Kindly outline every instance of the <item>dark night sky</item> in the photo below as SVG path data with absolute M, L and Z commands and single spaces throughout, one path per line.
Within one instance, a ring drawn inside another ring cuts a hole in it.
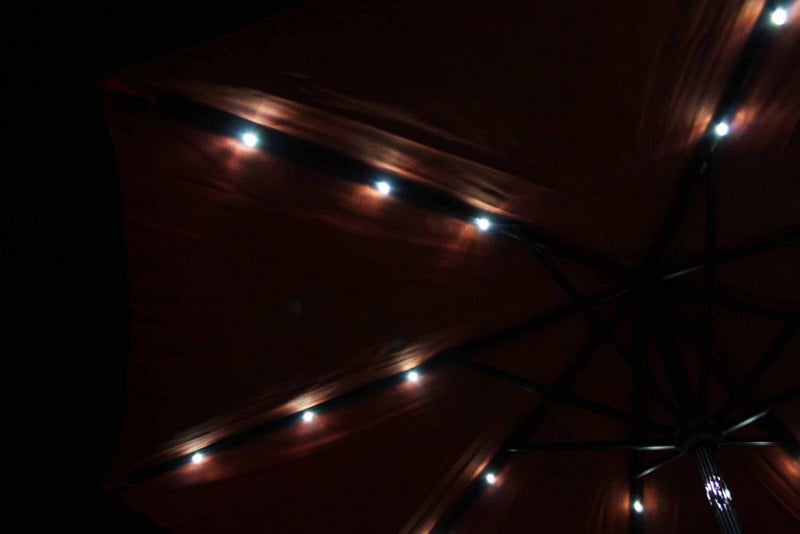
M 2 219 L 3 301 L 14 314 L 8 332 L 13 332 L 21 358 L 15 358 L 12 389 L 21 386 L 11 421 L 19 439 L 14 440 L 18 461 L 20 509 L 26 511 L 26 521 L 35 526 L 57 520 L 63 525 L 123 526 L 135 531 L 148 530 L 148 521 L 97 492 L 97 482 L 111 455 L 121 414 L 128 352 L 128 304 L 120 198 L 113 154 L 103 119 L 96 84 L 108 71 L 158 56 L 232 31 L 294 2 L 283 0 L 223 11 L 216 5 L 194 5 L 190 11 L 168 11 L 135 5 L 107 5 L 103 8 L 35 5 L 4 12 L 1 30 L 5 103 L 3 115 L 6 149 Z

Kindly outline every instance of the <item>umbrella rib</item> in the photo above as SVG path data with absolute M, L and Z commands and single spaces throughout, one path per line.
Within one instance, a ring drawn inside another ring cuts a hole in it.
M 549 402 L 552 397 L 565 391 L 577 377 L 583 367 L 588 361 L 600 345 L 602 340 L 602 336 L 599 332 L 595 332 L 575 359 L 564 372 L 555 384 L 551 385 L 548 389 L 549 392 L 543 401 L 528 419 L 514 435 L 517 436 L 530 432 L 539 424 L 546 414 L 550 404 Z M 607 319 L 606 323 L 609 327 L 614 328 L 622 318 L 627 307 L 625 302 L 621 302 L 616 307 L 611 317 Z
M 639 372 L 651 391 L 661 403 L 672 415 L 676 421 L 680 419 L 680 414 L 676 407 L 670 401 L 641 363 L 626 350 L 619 339 L 599 318 L 575 288 L 537 245 L 522 238 L 519 238 L 528 244 L 534 254 L 555 281 L 568 295 L 574 302 L 581 306 L 587 319 L 614 348 L 617 352 L 630 367 Z
M 704 287 L 705 291 L 704 306 L 704 348 L 700 362 L 697 404 L 697 414 L 702 416 L 706 408 L 708 394 L 709 374 L 709 362 L 713 350 L 714 328 L 714 290 L 717 269 L 716 260 L 716 243 L 717 239 L 716 220 L 717 181 L 716 176 L 716 158 L 712 158 L 709 162 L 706 174 L 706 224 L 705 241 L 706 249 L 705 254 Z
M 659 295 L 656 302 L 652 303 L 653 313 L 650 317 L 651 328 L 655 336 L 656 343 L 667 378 L 683 412 L 684 417 L 688 417 L 693 413 L 695 398 L 688 371 L 678 348 L 674 332 L 668 319 L 668 314 L 664 303 L 666 299 Z
M 776 408 L 783 404 L 794 400 L 800 397 L 800 386 L 795 386 L 774 397 L 764 402 L 758 407 L 729 425 L 723 431 L 723 435 L 727 435 L 747 426 L 760 419 L 766 416 Z
M 671 435 L 672 431 L 669 427 L 648 419 L 639 419 L 635 415 L 617 408 L 567 392 L 556 391 L 544 384 L 522 378 L 497 368 L 480 363 L 470 359 L 450 356 L 449 359 L 467 368 L 518 387 L 527 391 L 543 395 L 546 397 L 545 403 L 556 401 L 576 406 L 598 414 L 630 424 L 642 424 L 654 432 L 664 435 Z
M 789 429 L 785 425 L 774 413 L 769 413 L 763 418 L 759 420 L 761 427 L 777 440 L 789 454 L 796 456 L 800 455 L 800 446 Z M 677 325 L 695 347 L 701 351 L 702 343 L 699 336 L 691 322 L 676 310 L 667 302 L 669 308 Z M 733 386 L 734 380 L 716 358 L 712 357 L 710 362 L 713 371 L 729 394 Z M 749 408 L 752 404 L 745 399 L 745 402 Z
M 528 333 L 547 326 L 559 320 L 566 318 L 583 311 L 579 305 L 572 303 L 557 309 L 546 314 L 534 317 L 518 324 L 477 340 L 468 342 L 442 352 L 455 351 L 462 353 L 473 353 L 491 346 L 508 340 L 523 334 Z M 606 303 L 629 293 L 629 288 L 620 288 L 592 297 L 587 301 L 593 304 Z
M 734 411 L 748 396 L 755 385 L 782 353 L 791 340 L 795 337 L 800 329 L 800 318 L 788 322 L 764 355 L 750 371 L 732 388 L 732 392 L 723 406 L 716 414 L 718 420 L 723 421 L 729 417 Z
M 595 269 L 608 272 L 623 277 L 627 277 L 632 274 L 632 270 L 609 260 L 586 251 L 578 250 L 564 244 L 554 244 L 547 239 L 529 229 L 528 225 L 521 225 L 519 224 L 515 226 L 516 233 L 524 233 L 527 241 L 535 242 L 540 248 Z M 512 235 L 508 233 L 504 235 Z
M 726 437 L 720 442 L 720 446 L 770 446 L 778 444 L 778 442 L 771 440 L 765 440 L 761 438 L 751 437 L 744 437 L 738 438 Z
M 800 243 L 800 236 L 796 235 L 788 235 L 782 234 L 781 236 L 772 238 L 762 242 L 743 248 L 723 253 L 717 253 L 716 258 L 716 264 L 719 265 L 729 263 L 752 255 L 789 245 Z M 706 262 L 676 268 L 660 276 L 661 280 L 666 281 L 682 277 L 701 270 L 705 268 Z
M 439 520 L 435 530 L 447 532 L 451 530 L 466 511 L 480 497 L 482 485 L 479 479 L 475 479 L 469 485 L 458 500 Z M 511 445 L 530 428 L 538 423 L 546 412 L 549 403 L 545 401 L 539 405 L 527 422 L 523 425 L 512 435 L 495 455 L 490 464 L 495 469 L 499 469 L 509 460 L 509 453 L 504 449 Z M 583 364 L 599 343 L 600 336 L 596 333 L 594 338 L 588 342 L 586 346 L 559 381 L 563 388 L 568 386 L 569 382 L 580 369 Z M 622 318 L 623 305 L 618 305 L 614 313 L 615 317 L 609 318 L 609 325 L 612 319 L 616 321 Z M 553 390 L 542 384 L 538 384 L 533 391 L 541 389 L 542 393 L 547 390 Z M 470 365 L 482 365 L 470 360 Z
M 637 473 L 633 478 L 636 480 L 641 479 L 652 473 L 671 462 L 682 457 L 685 453 L 679 450 L 677 451 L 671 452 L 663 456 L 659 460 Z
M 779 310 L 753 303 L 742 299 L 719 290 L 715 289 L 714 294 L 715 301 L 718 305 L 722 305 L 750 313 L 754 315 L 770 319 L 787 320 L 791 320 L 800 315 L 800 311 L 791 311 Z M 685 280 L 675 279 L 672 288 L 677 292 L 695 298 L 704 298 L 704 292 L 688 284 Z
M 641 470 L 642 456 L 639 451 L 633 450 L 628 454 L 627 469 L 630 478 L 629 483 L 630 507 L 637 501 L 641 504 L 644 494 L 644 485 L 642 479 L 633 479 L 630 475 Z M 640 314 L 634 312 L 634 350 L 643 367 L 646 365 L 646 354 L 647 340 L 646 325 Z M 643 417 L 644 409 L 642 404 L 643 380 L 638 370 L 630 369 L 632 379 L 633 391 L 632 391 L 634 411 L 637 417 Z M 641 534 L 644 529 L 642 514 L 633 513 L 629 514 L 628 527 L 629 534 Z M 642 432 L 639 426 L 631 426 L 632 441 L 642 441 Z
M 589 442 L 550 442 L 528 443 L 516 446 L 509 447 L 505 450 L 512 453 L 516 453 L 538 451 L 589 451 L 612 450 L 654 451 L 661 450 L 673 450 L 678 447 L 672 442 L 647 442 L 625 441 L 591 441 Z
M 706 137 L 698 148 L 681 181 L 677 195 L 672 205 L 668 211 L 650 247 L 647 257 L 644 262 L 643 269 L 647 270 L 657 265 L 661 257 L 674 236 L 680 221 L 687 210 L 696 183 L 706 170 L 715 144 Z

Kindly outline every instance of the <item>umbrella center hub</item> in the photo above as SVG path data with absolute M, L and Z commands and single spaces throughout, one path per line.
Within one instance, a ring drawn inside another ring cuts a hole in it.
M 707 447 L 713 449 L 717 448 L 722 438 L 722 432 L 718 425 L 708 420 L 693 419 L 688 421 L 677 441 L 681 449 L 691 454 L 699 447 Z

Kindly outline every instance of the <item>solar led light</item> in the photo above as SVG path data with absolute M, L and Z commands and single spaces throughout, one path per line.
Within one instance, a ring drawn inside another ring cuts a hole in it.
M 732 496 L 730 491 L 723 480 L 718 475 L 713 475 L 706 480 L 705 489 L 707 498 L 710 504 L 720 510 L 724 510 L 730 503 L 732 499 Z
M 491 225 L 491 223 L 488 218 L 484 217 L 478 217 L 474 219 L 474 222 L 477 227 L 480 231 L 485 231 L 489 229 Z
M 257 135 L 252 132 L 245 132 L 241 137 L 242 142 L 248 147 L 252 148 L 257 145 L 259 140 Z
M 786 9 L 779 7 L 772 11 L 770 18 L 771 23 L 776 26 L 782 26 L 787 22 L 788 16 Z

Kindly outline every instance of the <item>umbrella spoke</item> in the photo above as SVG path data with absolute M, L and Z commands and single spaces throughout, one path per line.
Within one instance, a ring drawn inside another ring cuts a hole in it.
M 468 342 L 454 348 L 445 350 L 444 352 L 457 352 L 463 354 L 470 354 L 490 347 L 494 345 L 547 326 L 559 320 L 566 318 L 583 311 L 581 306 L 573 303 L 562 307 L 546 314 L 535 317 L 513 326 L 476 340 Z M 592 304 L 604 303 L 625 295 L 629 292 L 629 288 L 622 288 L 586 299 Z
M 534 233 L 526 227 L 520 226 L 516 226 L 516 232 L 520 232 L 525 234 L 525 242 L 533 242 L 542 249 L 560 256 L 567 259 L 601 271 L 605 271 L 623 277 L 628 277 L 631 273 L 631 269 L 625 268 L 610 260 L 592 253 L 575 249 L 562 243 L 556 245 L 548 239 Z M 506 232 L 506 235 L 515 237 L 517 236 Z
M 546 395 L 545 403 L 556 401 L 576 406 L 598 414 L 606 416 L 633 425 L 642 425 L 653 431 L 663 435 L 668 435 L 672 433 L 669 427 L 648 419 L 641 419 L 630 413 L 611 406 L 578 396 L 572 393 L 555 391 L 546 385 L 528 379 L 524 379 L 496 368 L 469 359 L 450 356 L 451 360 L 465 367 L 534 393 Z
M 761 427 L 777 440 L 790 454 L 797 456 L 800 452 L 800 445 L 783 422 L 771 412 L 759 421 Z M 698 351 L 702 349 L 701 336 L 695 326 L 685 317 L 676 310 L 667 302 L 668 308 L 671 312 L 675 323 Z M 730 373 L 722 366 L 718 359 L 712 356 L 710 363 L 712 370 L 729 395 L 733 387 L 734 380 Z M 746 399 L 742 402 L 752 408 L 752 403 Z
M 751 411 L 745 416 L 741 417 L 724 429 L 723 434 L 730 434 L 768 415 L 773 410 L 781 405 L 794 400 L 800 397 L 800 386 L 796 386 L 764 402 L 757 408 Z
M 800 328 L 800 319 L 796 319 L 787 323 L 777 338 L 764 355 L 742 380 L 733 386 L 731 395 L 716 415 L 717 419 L 722 420 L 727 419 L 749 394 L 758 381 L 767 371 L 798 332 Z
M 663 303 L 666 299 L 661 296 L 651 304 L 650 325 L 653 332 L 664 369 L 673 392 L 686 419 L 693 413 L 695 400 L 694 393 L 683 358 L 679 350 L 666 307 Z M 643 310 L 648 310 L 647 304 L 641 306 Z
M 750 246 L 724 253 L 717 253 L 716 258 L 717 265 L 728 263 L 753 255 L 773 249 L 793 244 L 800 243 L 800 236 L 796 235 L 787 236 L 784 234 Z M 698 271 L 704 269 L 707 264 L 703 262 L 678 268 L 674 268 L 672 271 L 662 274 L 660 278 L 665 281 L 679 278 Z
M 778 444 L 777 442 L 770 440 L 766 440 L 758 438 L 734 438 L 726 437 L 718 444 L 721 446 L 770 446 Z
M 770 319 L 791 320 L 798 316 L 799 311 L 790 311 L 778 310 L 751 302 L 734 296 L 718 290 L 713 290 L 713 296 L 716 304 L 739 310 Z M 704 294 L 703 290 L 695 288 L 688 284 L 683 280 L 676 280 L 672 287 L 674 291 L 695 298 L 704 298 Z
M 713 310 L 714 306 L 714 289 L 716 277 L 716 188 L 716 168 L 715 159 L 710 161 L 706 175 L 707 179 L 706 226 L 705 242 L 706 246 L 705 259 L 706 267 L 704 271 L 704 287 L 705 291 L 704 306 L 704 348 L 700 362 L 698 394 L 698 415 L 704 415 L 708 394 L 709 370 L 709 361 L 712 355 L 714 334 Z
M 676 449 L 676 444 L 669 442 L 646 442 L 624 441 L 594 441 L 590 442 L 558 442 L 526 443 L 521 445 L 509 447 L 507 452 L 517 453 L 535 451 L 578 451 L 621 450 L 648 451 L 667 450 L 671 450 Z
M 669 453 L 663 456 L 656 462 L 638 472 L 633 478 L 636 480 L 640 479 L 654 472 L 660 468 L 677 459 L 682 457 L 685 453 L 683 451 L 677 450 Z
M 534 243 L 528 242 L 530 248 L 554 280 L 568 295 L 574 302 L 581 306 L 590 324 L 614 347 L 617 352 L 632 369 L 636 370 L 654 395 L 676 420 L 680 420 L 680 414 L 676 407 L 667 397 L 644 367 L 639 359 L 631 355 L 623 345 L 621 341 L 606 324 L 605 325 L 575 288 L 539 247 Z

